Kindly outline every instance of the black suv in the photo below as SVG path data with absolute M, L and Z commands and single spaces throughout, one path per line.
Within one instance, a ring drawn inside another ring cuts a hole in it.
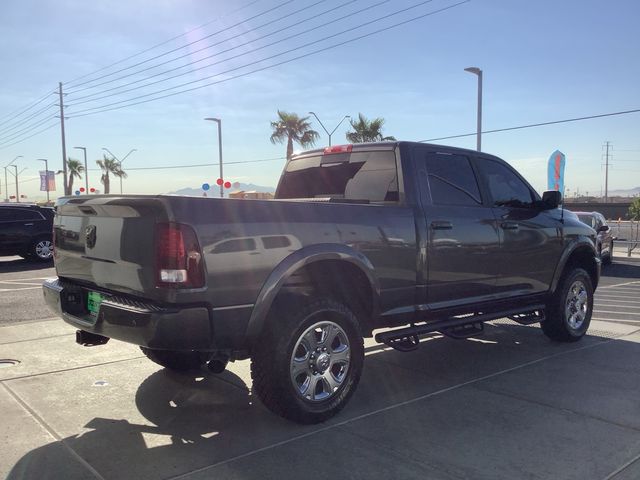
M 19 255 L 26 258 L 42 261 L 51 261 L 53 256 L 52 230 L 54 213 L 54 209 L 30 204 L 14 204 L 6 203 L 0 205 L 0 255 Z

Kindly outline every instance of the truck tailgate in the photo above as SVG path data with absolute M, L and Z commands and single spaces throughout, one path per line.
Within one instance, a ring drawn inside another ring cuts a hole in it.
M 155 285 L 155 268 L 155 254 L 154 235 L 156 222 L 168 221 L 169 214 L 167 205 L 160 197 L 138 196 L 117 197 L 109 196 L 92 196 L 62 199 L 57 208 L 57 214 L 54 221 L 55 263 L 58 276 L 91 286 L 136 295 L 153 292 Z

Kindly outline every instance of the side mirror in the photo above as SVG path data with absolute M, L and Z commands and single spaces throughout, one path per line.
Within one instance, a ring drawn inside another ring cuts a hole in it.
M 553 209 L 558 208 L 562 200 L 562 196 L 561 192 L 557 191 L 544 191 L 542 199 L 542 203 L 545 209 Z
M 607 225 L 603 225 L 597 228 L 599 229 L 595 230 L 599 233 L 602 232 L 606 232 L 609 231 L 610 227 Z

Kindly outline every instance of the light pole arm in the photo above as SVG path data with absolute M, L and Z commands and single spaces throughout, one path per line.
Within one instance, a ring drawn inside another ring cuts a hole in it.
M 333 135 L 335 132 L 344 121 L 345 120 L 350 117 L 349 115 L 345 115 L 335 128 L 333 130 L 330 135 Z
M 109 148 L 103 147 L 102 150 L 104 150 L 108 152 L 113 158 L 119 162 L 121 161 L 108 149 Z
M 315 112 L 310 111 L 309 114 L 313 115 L 320 124 L 323 129 L 329 137 L 330 137 L 333 132 L 331 133 L 329 133 L 329 132 L 319 118 L 315 113 Z

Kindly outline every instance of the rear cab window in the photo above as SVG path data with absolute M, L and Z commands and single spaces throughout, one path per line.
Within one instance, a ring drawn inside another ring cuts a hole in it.
M 438 153 L 427 155 L 426 160 L 427 176 L 433 204 L 440 205 L 480 206 L 482 202 L 479 187 L 468 157 L 461 155 Z
M 275 195 L 275 199 L 314 199 L 343 200 L 355 203 L 397 203 L 399 198 L 398 176 L 395 151 L 391 150 L 373 150 L 311 155 L 298 158 L 294 157 L 286 166 L 281 178 Z

